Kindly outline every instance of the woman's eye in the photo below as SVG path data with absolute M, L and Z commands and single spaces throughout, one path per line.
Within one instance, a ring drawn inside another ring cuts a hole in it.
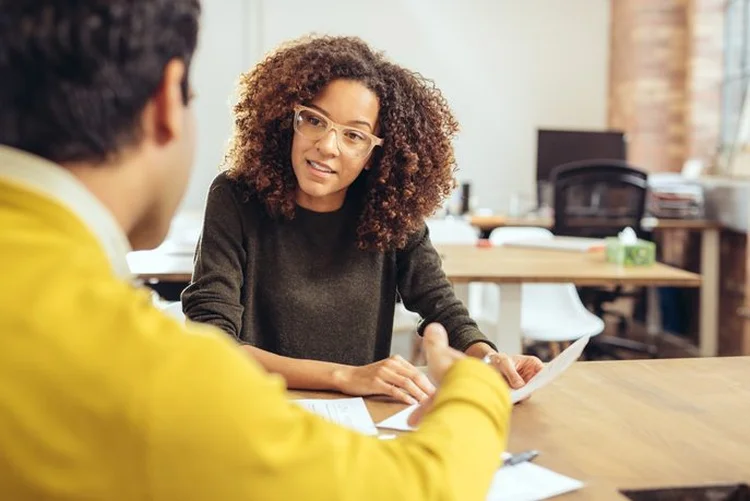
M 345 136 L 350 140 L 356 142 L 365 141 L 366 137 L 360 132 L 352 130 L 348 130 L 347 132 L 346 130 Z
M 319 126 L 322 125 L 323 121 L 317 117 L 313 116 L 308 116 L 307 118 L 306 116 L 306 121 L 311 125 L 315 126 Z

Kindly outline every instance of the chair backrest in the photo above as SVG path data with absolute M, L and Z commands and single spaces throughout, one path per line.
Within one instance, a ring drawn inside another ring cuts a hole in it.
M 515 242 L 527 240 L 535 240 L 552 239 L 554 236 L 552 232 L 546 228 L 534 227 L 500 227 L 493 230 L 490 235 L 490 242 L 494 245 L 502 245 L 509 242 Z
M 613 160 L 591 160 L 560 165 L 552 171 L 550 178 L 554 191 L 554 224 L 553 231 L 555 235 L 577 236 L 599 238 L 615 235 L 625 227 L 631 227 L 638 233 L 642 233 L 641 222 L 644 214 L 648 182 L 648 174 L 624 162 Z
M 467 221 L 463 219 L 449 217 L 442 219 L 428 219 L 426 222 L 429 232 L 431 242 L 435 244 L 468 244 L 473 245 L 477 243 L 479 236 L 479 231 Z

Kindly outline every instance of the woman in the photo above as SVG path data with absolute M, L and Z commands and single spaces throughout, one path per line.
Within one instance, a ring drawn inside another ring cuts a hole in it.
M 497 366 L 512 387 L 520 387 L 543 367 L 535 357 L 499 355 L 458 300 L 444 274 L 424 222 L 453 190 L 455 160 L 451 141 L 459 127 L 439 90 L 429 81 L 388 61 L 355 37 L 304 38 L 282 47 L 241 78 L 233 141 L 226 159 L 228 170 L 217 177 L 209 191 L 203 231 L 197 251 L 193 281 L 182 295 L 184 313 L 192 320 L 217 325 L 240 340 L 265 369 L 282 375 L 291 389 L 332 389 L 353 395 L 385 394 L 411 404 L 426 399 L 435 388 L 416 368 L 400 357 L 389 357 L 396 295 L 400 295 L 406 307 L 421 314 L 426 323 L 439 322 L 448 330 L 451 346 Z

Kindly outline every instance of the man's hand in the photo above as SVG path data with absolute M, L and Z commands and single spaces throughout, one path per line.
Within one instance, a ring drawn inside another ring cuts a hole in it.
M 439 385 L 447 372 L 457 361 L 466 357 L 466 355 L 448 346 L 448 338 L 447 333 L 443 326 L 436 323 L 432 323 L 425 328 L 423 339 L 423 348 L 427 362 L 428 370 L 430 377 Z M 429 410 L 435 395 L 431 395 L 426 401 L 422 402 L 420 406 L 409 416 L 408 423 L 411 426 L 417 426 L 423 417 Z

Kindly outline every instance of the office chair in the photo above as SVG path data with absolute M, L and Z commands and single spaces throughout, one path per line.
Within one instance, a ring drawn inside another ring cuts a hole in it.
M 647 238 L 640 225 L 644 215 L 647 187 L 647 174 L 622 161 L 614 160 L 588 160 L 560 165 L 551 172 L 550 179 L 554 192 L 554 216 L 553 231 L 555 235 L 600 238 L 615 236 L 626 227 L 632 227 L 641 238 Z M 654 345 L 624 338 L 628 325 L 627 318 L 622 314 L 608 309 L 606 305 L 620 298 L 633 295 L 625 294 L 621 287 L 617 286 L 612 290 L 590 287 L 581 288 L 582 300 L 590 305 L 597 316 L 611 315 L 618 319 L 617 336 L 600 336 L 592 340 L 587 350 L 589 354 L 617 358 L 617 350 L 627 350 L 655 357 L 658 351 Z

